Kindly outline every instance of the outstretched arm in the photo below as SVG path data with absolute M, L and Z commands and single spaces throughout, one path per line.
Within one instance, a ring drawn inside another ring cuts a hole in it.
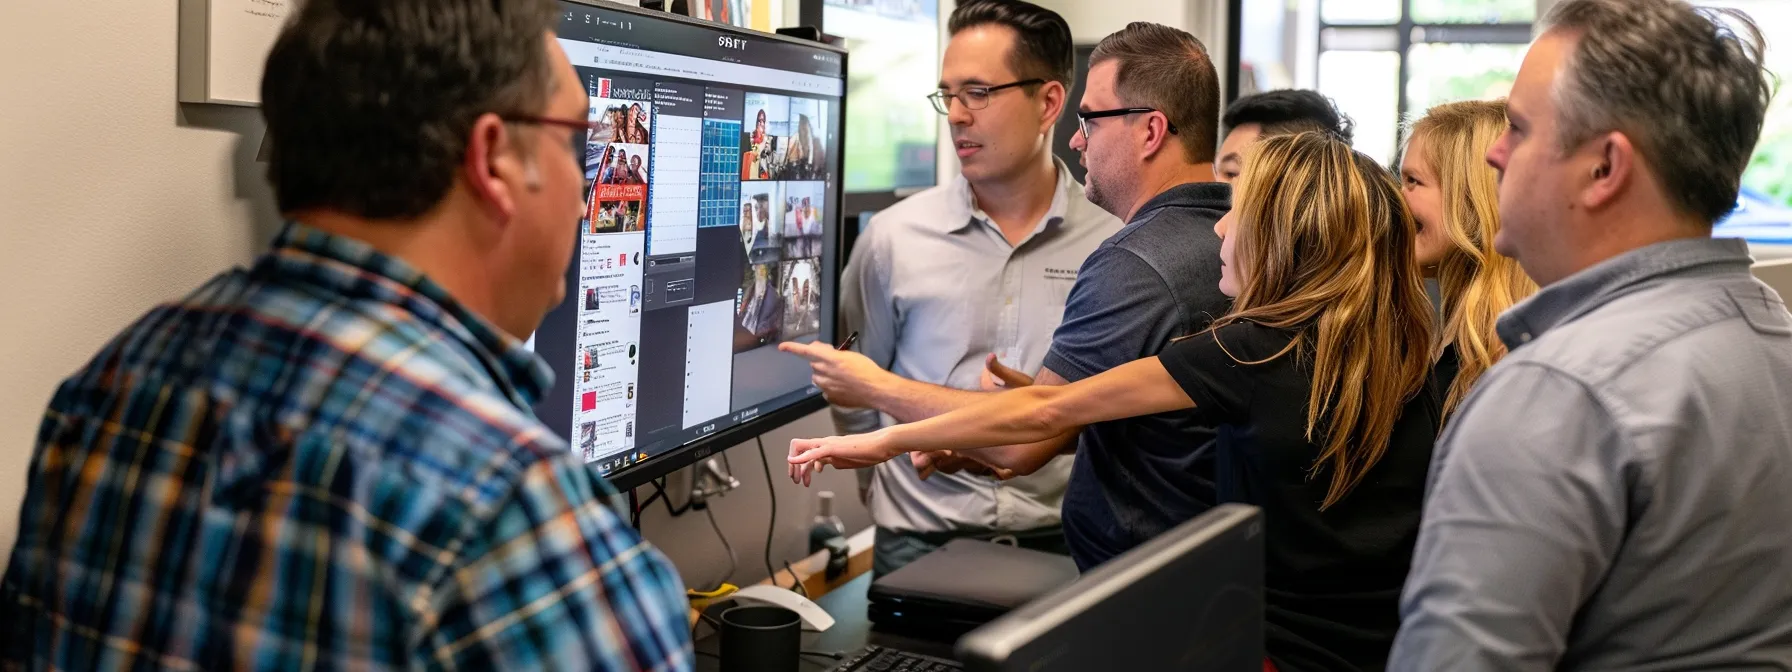
M 818 342 L 805 344 L 789 342 L 780 345 L 780 351 L 806 358 L 812 367 L 812 381 L 837 408 L 872 409 L 889 414 L 899 422 L 915 422 L 981 402 L 991 396 L 988 392 L 961 390 L 915 381 L 887 371 L 869 356 L 849 351 L 840 351 L 825 343 Z
M 813 470 L 824 464 L 840 468 L 858 468 L 882 462 L 905 452 L 955 450 L 1040 442 L 1065 434 L 1068 430 L 1091 423 L 1190 408 L 1195 405 L 1155 357 L 1135 361 L 1073 384 L 1060 386 L 1036 385 L 995 395 L 974 405 L 920 422 L 891 427 L 866 435 L 792 441 L 790 460 L 792 478 L 807 483 Z

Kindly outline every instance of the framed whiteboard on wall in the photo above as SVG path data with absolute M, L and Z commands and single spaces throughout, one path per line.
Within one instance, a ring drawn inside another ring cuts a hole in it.
M 266 58 L 289 13 L 299 0 L 180 0 L 180 16 L 178 98 L 180 102 L 259 106 L 260 81 Z

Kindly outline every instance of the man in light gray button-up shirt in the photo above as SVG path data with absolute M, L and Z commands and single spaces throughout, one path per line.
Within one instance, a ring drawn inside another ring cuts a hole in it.
M 1052 130 L 1066 104 L 1073 55 L 1069 27 L 1055 12 L 1024 2 L 961 2 L 951 18 L 936 106 L 950 125 L 963 176 L 911 197 L 877 214 L 854 248 L 840 284 L 843 326 L 860 334 L 856 361 L 919 382 L 963 390 L 978 390 L 986 356 L 993 354 L 1031 374 L 1040 368 L 1084 259 L 1121 226 L 1119 220 L 1087 201 L 1083 189 L 1051 155 Z M 1059 458 L 1035 473 L 1006 481 L 960 470 L 923 477 L 908 459 L 893 460 L 868 471 L 869 509 L 877 529 L 874 572 L 886 574 L 957 536 L 1014 536 L 1022 546 L 1062 551 L 1059 508 L 1070 472 L 1070 458 Z M 836 423 L 842 432 L 867 432 L 897 420 L 871 410 L 870 400 L 847 397 L 825 382 L 830 366 L 818 361 L 816 375 L 837 405 Z
M 1792 318 L 1780 296 L 1750 275 L 1746 244 L 1709 238 L 1712 224 L 1734 204 L 1741 170 L 1759 134 L 1768 95 L 1752 24 L 1735 20 L 1735 33 L 1678 0 L 1563 0 L 1526 58 L 1510 101 L 1511 128 L 1488 153 L 1501 178 L 1502 227 L 1494 247 L 1516 258 L 1544 290 L 1502 316 L 1498 332 L 1511 351 L 1470 394 L 1436 450 L 1421 533 L 1402 603 L 1403 624 L 1389 667 L 1398 670 L 1599 670 L 1792 669 Z

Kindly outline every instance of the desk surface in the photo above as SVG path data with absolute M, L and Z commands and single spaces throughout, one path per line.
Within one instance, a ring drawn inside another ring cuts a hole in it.
M 804 632 L 803 637 L 803 651 L 851 654 L 869 644 L 902 649 L 921 654 L 951 658 L 952 643 L 917 639 L 873 631 L 867 613 L 871 574 L 868 572 L 817 599 L 816 603 L 836 619 L 835 626 L 822 633 Z M 703 636 L 695 642 L 697 654 L 695 669 L 699 672 L 719 670 L 720 639 L 707 622 L 699 629 Z M 801 668 L 804 672 L 829 670 L 839 662 L 823 657 L 803 655 Z M 732 603 L 720 603 L 705 612 L 715 617 Z

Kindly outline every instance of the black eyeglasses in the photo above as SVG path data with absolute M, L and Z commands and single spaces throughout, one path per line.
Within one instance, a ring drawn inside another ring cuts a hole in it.
M 556 126 L 595 134 L 601 129 L 600 122 L 596 121 L 563 119 L 548 117 L 528 115 L 499 115 L 500 119 L 508 123 Z
M 1132 107 L 1098 111 L 1084 112 L 1079 110 L 1076 114 L 1080 129 L 1086 141 L 1091 135 L 1088 122 L 1094 119 L 1159 112 L 1156 108 Z M 1168 121 L 1166 116 L 1166 121 L 1169 133 L 1175 134 L 1179 132 L 1176 126 Z
M 955 98 L 969 110 L 980 110 L 988 107 L 990 94 L 1001 90 L 1045 83 L 1043 79 L 1034 78 L 995 86 L 966 86 L 956 93 L 952 93 L 943 89 L 927 96 L 939 114 L 945 115 L 949 114 L 949 100 Z

